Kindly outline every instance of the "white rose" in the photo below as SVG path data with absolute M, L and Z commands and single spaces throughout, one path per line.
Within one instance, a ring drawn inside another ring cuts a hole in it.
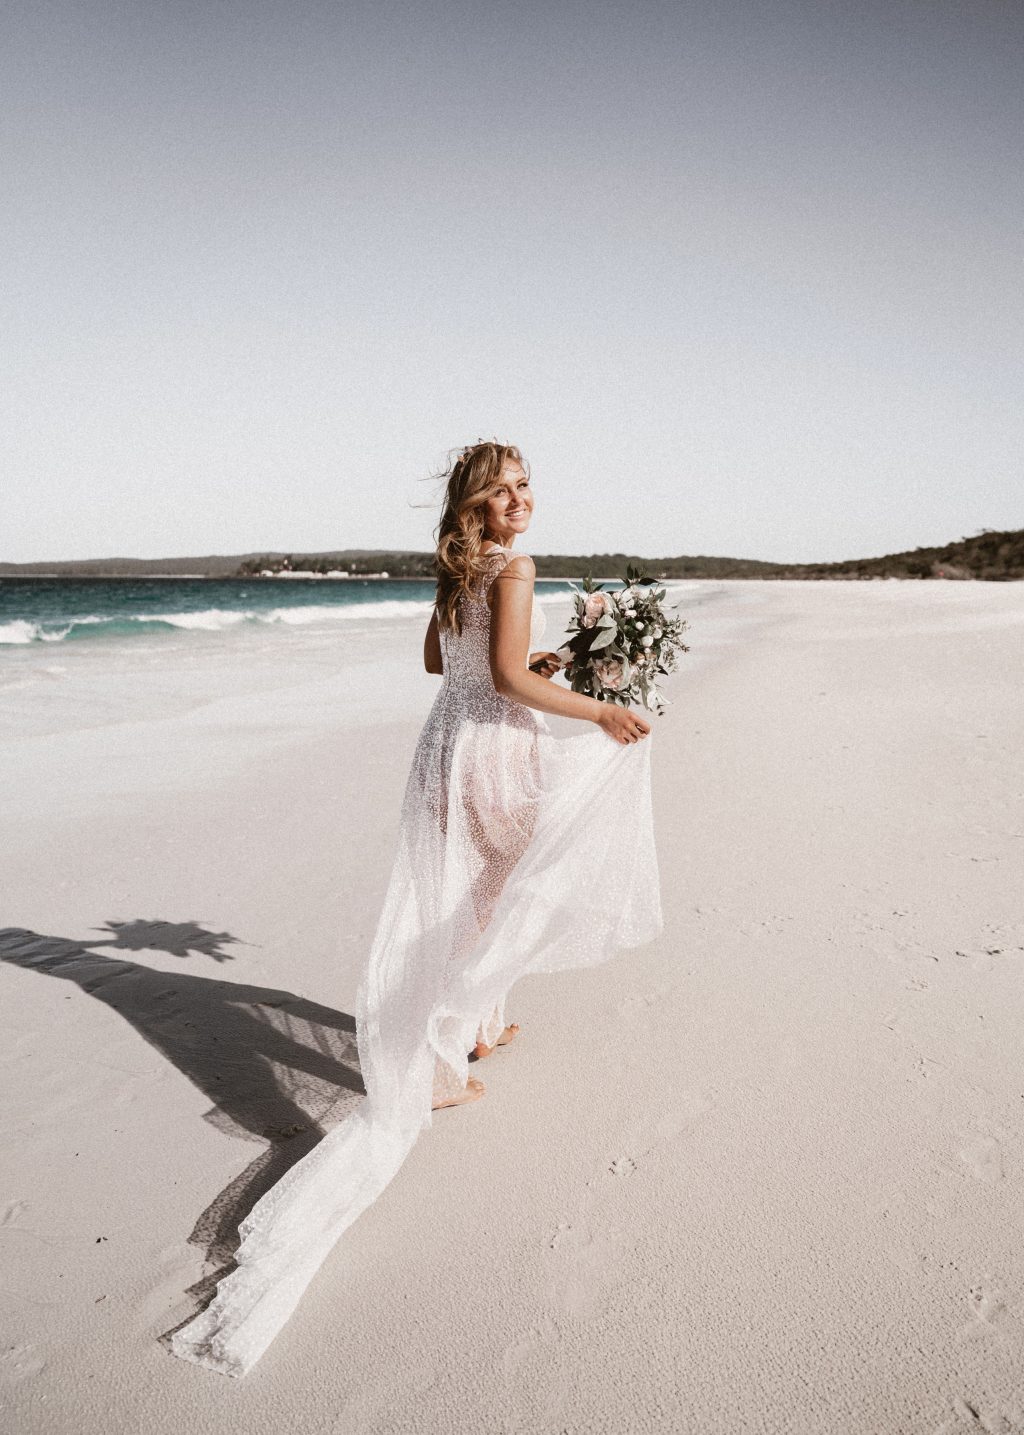
M 588 593 L 584 600 L 584 610 L 582 620 L 582 627 L 593 628 L 602 616 L 610 611 L 610 601 L 608 595 L 602 592 Z
M 603 687 L 615 691 L 620 690 L 624 674 L 622 660 L 612 658 L 594 660 L 593 665 L 593 672 Z
M 650 635 L 646 635 L 641 640 L 642 644 L 645 649 L 650 647 L 653 643 L 653 639 Z
M 663 630 L 659 627 L 655 627 L 653 631 L 653 635 L 655 639 L 657 639 L 663 636 Z

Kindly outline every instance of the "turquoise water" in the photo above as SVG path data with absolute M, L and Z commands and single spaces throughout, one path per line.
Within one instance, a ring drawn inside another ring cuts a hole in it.
M 218 632 L 255 625 L 294 627 L 358 620 L 391 619 L 430 614 L 435 585 L 429 580 L 228 579 L 144 578 L 137 579 L 0 577 L 0 647 L 98 640 L 108 638 L 131 639 L 145 634 Z M 565 594 L 568 586 L 556 580 L 537 583 L 538 596 Z

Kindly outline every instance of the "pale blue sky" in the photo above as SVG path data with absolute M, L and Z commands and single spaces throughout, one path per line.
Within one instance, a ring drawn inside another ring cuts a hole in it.
M 533 468 L 538 510 L 525 546 L 537 552 L 624 549 L 646 554 L 712 553 L 795 561 L 874 554 L 1024 523 L 1021 455 L 1024 432 L 1024 7 L 985 0 L 643 3 L 230 3 L 33 3 L 5 5 L 0 55 L 3 114 L 3 323 L 0 416 L 4 492 L 2 560 L 432 545 L 427 475 L 451 446 L 493 434 L 521 444 Z

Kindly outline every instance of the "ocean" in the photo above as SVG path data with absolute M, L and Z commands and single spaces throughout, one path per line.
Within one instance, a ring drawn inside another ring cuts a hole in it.
M 431 581 L 399 580 L 0 577 L 0 757 L 5 743 L 24 761 L 33 742 L 68 777 L 77 764 L 77 743 L 99 727 L 106 730 L 113 751 L 136 750 L 133 783 L 180 780 L 182 767 L 207 774 L 238 762 L 246 751 L 267 753 L 281 743 L 303 740 L 312 730 L 333 731 L 345 726 L 423 716 L 438 682 L 423 670 L 422 645 L 435 593 Z M 552 637 L 560 642 L 572 595 L 566 583 L 547 580 L 536 585 Z
M 328 761 L 347 762 L 346 731 L 371 728 L 406 761 L 416 731 L 438 692 L 439 679 L 423 667 L 423 641 L 435 593 L 431 581 L 397 580 L 4 577 L 0 577 L 0 805 L 29 824 L 39 808 L 55 807 L 69 820 L 97 809 L 133 811 L 138 798 L 169 792 L 193 794 L 197 810 L 228 772 L 251 767 L 258 788 L 259 773 L 284 750 L 322 738 Z M 670 584 L 670 603 L 701 611 L 701 642 L 706 649 L 716 641 L 710 620 L 730 585 L 695 581 Z M 571 590 L 565 581 L 543 579 L 536 588 L 546 626 L 539 647 L 558 648 L 571 613 Z M 745 610 L 753 591 L 742 585 L 726 606 Z M 694 668 L 694 652 L 671 688 L 680 689 Z
M 364 579 L 259 579 L 35 577 L 0 577 L 0 648 L 33 644 L 109 640 L 133 641 L 144 637 L 188 633 L 199 635 L 253 625 L 283 629 L 299 627 L 325 629 L 337 624 L 371 624 L 377 621 L 421 616 L 428 620 L 435 590 L 430 580 Z M 568 593 L 566 583 L 540 580 L 536 592 L 541 601 Z

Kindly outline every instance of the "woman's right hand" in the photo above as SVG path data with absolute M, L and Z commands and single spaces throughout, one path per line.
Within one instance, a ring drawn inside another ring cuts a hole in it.
M 650 722 L 627 708 L 611 703 L 601 703 L 602 712 L 596 719 L 597 724 L 610 736 L 622 744 L 635 743 L 650 733 Z

